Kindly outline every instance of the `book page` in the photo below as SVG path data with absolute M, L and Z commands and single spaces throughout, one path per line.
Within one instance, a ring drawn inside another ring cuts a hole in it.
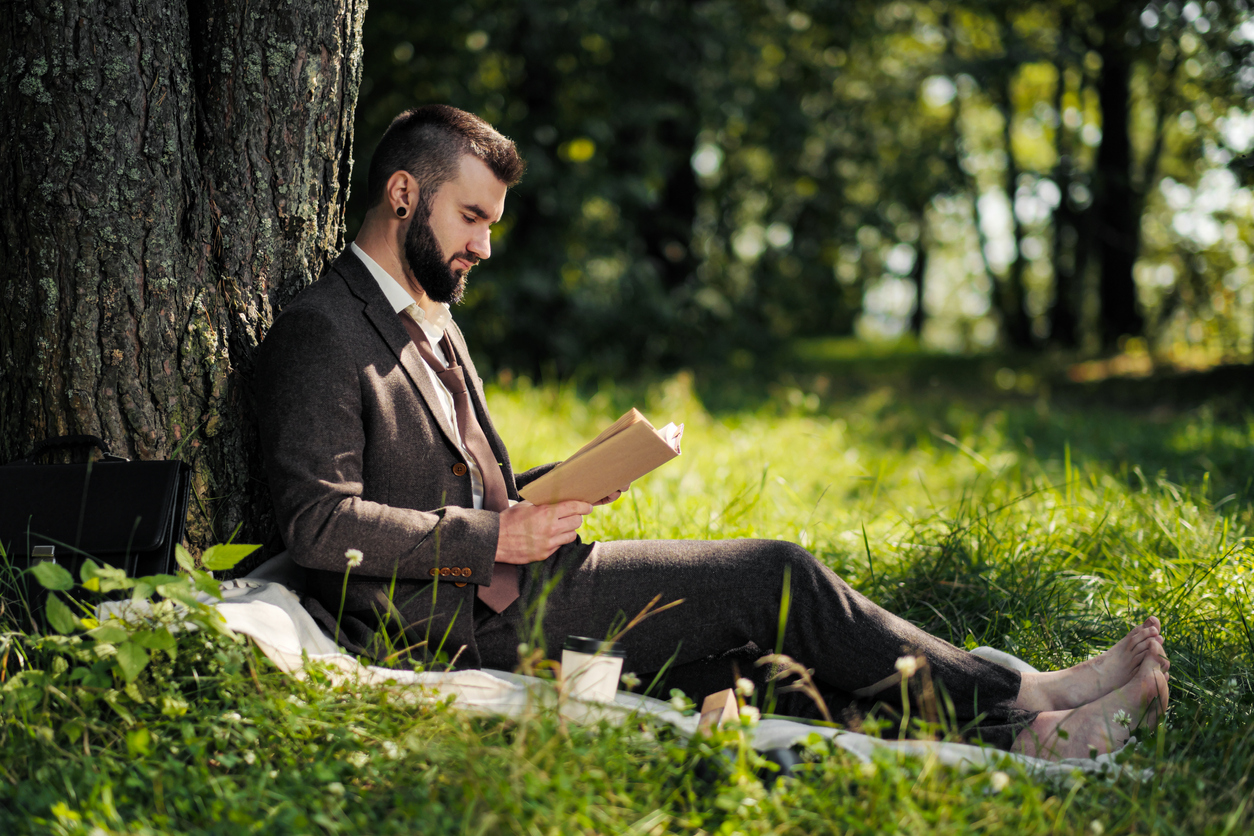
M 680 445 L 685 425 L 681 424 L 677 425 L 672 422 L 660 429 L 656 431 L 660 438 L 679 455 L 682 451 Z

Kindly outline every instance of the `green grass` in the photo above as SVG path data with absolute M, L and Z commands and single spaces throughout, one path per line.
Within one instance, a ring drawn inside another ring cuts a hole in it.
M 885 833 L 1242 833 L 1254 828 L 1250 781 L 1254 763 L 1254 622 L 1250 538 L 1254 520 L 1254 415 L 1225 407 L 1134 412 L 1054 397 L 1036 383 L 1006 393 L 991 383 L 996 362 L 884 358 L 850 370 L 846 358 L 819 357 L 772 383 L 715 371 L 632 384 L 535 385 L 519 380 L 490 389 L 491 407 L 519 468 L 562 457 L 634 403 L 656 422 L 685 421 L 685 453 L 585 522 L 584 538 L 783 538 L 802 543 L 869 596 L 955 643 L 998 645 L 1044 668 L 1073 664 L 1111 643 L 1148 613 L 1161 617 L 1172 663 L 1172 707 L 1165 724 L 1131 759 L 1157 772 L 1153 781 L 1035 783 L 1013 771 L 1008 786 L 986 773 L 961 773 L 918 761 L 860 764 L 838 750 L 810 749 L 804 777 L 765 788 L 748 760 L 721 766 L 710 744 L 689 744 L 656 727 L 571 727 L 545 713 L 517 722 L 402 704 L 382 693 L 356 693 L 283 677 L 247 646 L 199 634 L 181 637 L 177 659 L 157 661 L 136 683 L 143 696 L 178 693 L 191 710 L 161 712 L 159 701 L 136 702 L 131 726 L 101 703 L 70 705 L 51 692 L 17 703 L 7 683 L 0 739 L 0 833 L 272 833 Z M 19 654 L 12 640 L 1 664 L 11 684 Z M 53 669 L 52 654 L 27 651 L 25 665 Z

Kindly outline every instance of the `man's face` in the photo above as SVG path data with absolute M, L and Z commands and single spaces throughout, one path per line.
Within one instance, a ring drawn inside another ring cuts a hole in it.
M 402 233 L 402 245 L 406 262 L 413 277 L 432 300 L 453 304 L 459 302 L 464 291 L 467 273 L 475 263 L 490 256 L 490 229 L 502 216 L 507 188 L 483 161 L 470 155 L 463 155 L 457 176 L 440 187 L 434 195 L 420 194 L 412 220 Z

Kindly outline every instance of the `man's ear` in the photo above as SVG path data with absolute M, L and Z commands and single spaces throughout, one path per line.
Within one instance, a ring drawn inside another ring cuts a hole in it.
M 397 170 L 388 178 L 385 188 L 384 200 L 389 211 L 399 218 L 406 218 L 411 217 L 418 203 L 419 193 L 419 187 L 414 177 L 404 170 Z

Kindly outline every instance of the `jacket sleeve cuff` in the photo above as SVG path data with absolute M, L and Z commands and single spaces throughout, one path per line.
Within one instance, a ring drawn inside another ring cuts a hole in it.
M 439 510 L 443 517 L 437 526 L 400 561 L 398 576 L 419 579 L 438 579 L 458 583 L 490 584 L 492 580 L 494 561 L 499 536 L 500 514 L 494 511 L 472 509 L 456 506 L 447 506 Z

